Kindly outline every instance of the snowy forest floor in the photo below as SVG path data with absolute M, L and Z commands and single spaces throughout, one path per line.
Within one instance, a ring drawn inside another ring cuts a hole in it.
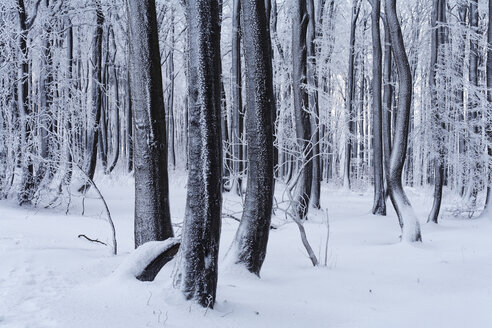
M 372 195 L 371 188 L 364 192 L 349 192 L 323 186 L 321 203 L 329 210 L 330 230 L 327 266 L 313 268 L 302 245 L 296 224 L 286 221 L 279 210 L 273 222 L 280 226 L 271 232 L 267 255 L 260 278 L 221 264 L 215 310 L 207 310 L 183 300 L 179 292 L 172 288 L 173 262 L 168 263 L 153 282 L 142 282 L 112 274 L 133 249 L 133 180 L 129 177 L 114 179 L 100 177 L 96 180 L 108 203 L 116 226 L 119 254 L 112 257 L 109 247 L 78 238 L 79 234 L 111 243 L 110 231 L 104 215 L 102 204 L 91 192 L 82 217 L 81 197 L 73 198 L 69 216 L 64 208 L 50 209 L 18 208 L 13 201 L 0 201 L 0 327 L 105 327 L 356 327 L 492 327 L 492 220 L 456 218 L 445 211 L 440 226 L 423 223 L 423 243 L 409 244 L 399 242 L 399 227 L 393 209 L 387 217 L 371 216 Z M 322 264 L 327 230 L 323 212 L 314 210 L 305 225 L 309 240 Z M 181 222 L 184 212 L 186 178 L 184 173 L 172 173 L 170 185 L 173 222 Z M 418 216 L 424 223 L 432 203 L 431 191 L 406 188 Z M 226 254 L 238 225 L 236 221 L 224 217 L 222 226 L 221 259 Z M 240 210 L 240 197 L 225 193 L 223 212 L 232 213 Z M 444 207 L 454 203 L 453 197 L 446 195 Z M 277 187 L 277 197 L 281 197 L 281 187 Z

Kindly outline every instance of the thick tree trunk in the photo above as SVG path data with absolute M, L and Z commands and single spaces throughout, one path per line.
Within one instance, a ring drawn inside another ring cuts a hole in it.
M 136 247 L 148 241 L 157 240 L 163 240 L 173 236 L 169 205 L 169 194 L 167 164 L 167 153 L 165 121 L 159 46 L 157 31 L 155 0 L 132 0 L 128 2 L 129 10 L 130 59 L 132 92 L 131 92 L 135 124 L 135 243 Z
M 271 218 L 274 185 L 273 168 L 274 153 L 273 144 L 273 123 L 271 119 L 272 112 L 275 111 L 275 101 L 273 91 L 273 79 L 272 70 L 271 47 L 266 16 L 261 14 L 265 9 L 263 0 L 243 1 L 242 16 L 242 29 L 245 61 L 246 65 L 246 96 L 248 156 L 248 172 L 247 189 L 243 214 L 231 251 L 235 262 L 243 264 L 250 272 L 259 275 L 266 252 Z
M 390 32 L 392 46 L 398 71 L 399 94 L 398 95 L 398 111 L 396 121 L 394 141 L 390 159 L 389 186 L 390 197 L 398 216 L 402 230 L 402 240 L 413 242 L 421 240 L 420 224 L 414 212 L 409 200 L 404 191 L 402 183 L 402 174 L 407 148 L 410 111 L 412 92 L 412 80 L 410 67 L 405 49 L 401 30 L 396 11 L 396 0 L 385 0 L 385 11 Z
M 384 190 L 383 150 L 382 127 L 382 101 L 381 97 L 382 77 L 382 54 L 380 36 L 380 8 L 381 0 L 372 0 L 372 33 L 373 55 L 373 75 L 372 84 L 373 106 L 373 123 L 372 127 L 373 131 L 374 180 L 374 199 L 372 213 L 379 215 L 386 215 L 386 208 Z
M 218 254 L 221 225 L 222 183 L 221 105 L 220 17 L 221 7 L 218 0 L 187 0 L 187 16 L 189 31 L 188 89 L 189 127 L 189 171 L 186 209 L 181 247 L 181 260 L 177 283 L 186 298 L 194 300 L 204 307 L 213 307 L 216 295 Z
M 299 150 L 302 154 L 301 161 L 298 174 L 296 195 L 295 214 L 300 219 L 305 219 L 307 216 L 310 200 L 312 181 L 312 161 L 313 147 L 311 137 L 311 118 L 309 112 L 308 94 L 305 89 L 307 71 L 306 67 L 307 59 L 306 31 L 309 17 L 306 11 L 306 0 L 295 0 L 293 8 L 292 38 L 293 84 L 293 92 L 297 142 Z

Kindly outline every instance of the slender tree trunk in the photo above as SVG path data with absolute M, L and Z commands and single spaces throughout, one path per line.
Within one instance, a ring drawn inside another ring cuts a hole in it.
M 436 144 L 437 150 L 434 160 L 434 198 L 433 205 L 427 221 L 437 224 L 441 205 L 444 179 L 444 168 L 445 154 L 444 135 L 446 127 L 443 121 L 442 114 L 446 111 L 443 105 L 443 100 L 438 99 L 447 93 L 442 91 L 441 87 L 438 94 L 436 79 L 438 64 L 443 65 L 444 61 L 440 52 L 445 42 L 445 28 L 443 25 L 446 21 L 445 17 L 446 5 L 446 0 L 433 0 L 432 25 L 431 63 L 430 72 L 430 77 L 429 81 L 431 94 L 431 109 L 433 112 L 435 124 L 434 128 L 434 140 Z
M 392 110 L 393 88 L 392 83 L 392 50 L 389 30 L 386 18 L 383 19 L 385 34 L 384 43 L 385 41 L 384 52 L 383 79 L 384 83 L 383 98 L 382 121 L 383 156 L 383 160 L 385 176 L 386 186 L 388 192 L 389 172 L 392 140 L 391 124 L 392 120 L 391 114 Z M 386 191 L 386 196 L 390 195 Z
M 316 55 L 317 55 L 315 42 L 316 30 L 314 0 L 306 0 L 308 20 L 306 37 L 307 55 L 307 75 L 308 97 L 309 111 L 311 116 L 312 148 L 313 148 L 312 155 L 312 182 L 310 200 L 311 206 L 318 209 L 320 208 L 320 189 L 322 176 L 321 175 L 321 169 L 319 139 L 319 110 L 318 93 L 317 89 L 318 85 L 316 70 Z
M 96 0 L 96 27 L 92 43 L 92 90 L 91 94 L 92 102 L 92 114 L 94 122 L 91 128 L 88 145 L 89 157 L 89 162 L 86 174 L 90 180 L 93 180 L 97 162 L 97 156 L 98 142 L 100 126 L 102 105 L 102 92 L 101 88 L 102 78 L 102 46 L 103 32 L 104 16 L 101 5 L 100 0 Z M 79 192 L 85 192 L 92 186 L 89 180 L 84 185 L 79 188 Z
M 345 147 L 345 162 L 343 182 L 344 187 L 350 189 L 350 180 L 351 162 L 353 143 L 353 139 L 355 132 L 355 127 L 353 103 L 354 97 L 354 75 L 355 38 L 357 20 L 360 10 L 360 0 L 353 0 L 352 7 L 352 14 L 350 34 L 349 60 L 348 67 L 347 90 L 346 95 L 346 111 L 348 128 L 348 132 Z
M 115 62 L 116 52 L 116 42 L 113 29 L 111 29 L 110 34 L 112 42 L 112 47 L 114 50 L 114 55 L 111 62 L 112 70 L 112 83 L 114 87 L 115 107 L 115 112 L 114 133 L 115 131 L 114 140 L 115 141 L 114 148 L 114 155 L 108 170 L 112 172 L 116 166 L 118 162 L 120 154 L 120 109 L 119 86 L 119 70 L 117 70 Z
M 130 62 L 132 91 L 131 95 L 134 108 L 135 131 L 135 246 L 137 247 L 148 241 L 157 240 L 163 240 L 173 236 L 170 214 L 167 163 L 167 152 L 164 108 L 161 69 L 161 63 L 157 30 L 155 0 L 129 0 L 128 5 L 129 32 L 130 38 Z
M 307 216 L 310 200 L 312 181 L 312 161 L 313 147 L 311 137 L 311 118 L 308 109 L 309 109 L 308 96 L 304 86 L 306 83 L 307 70 L 306 66 L 307 60 L 307 51 L 306 36 L 307 26 L 309 18 L 306 9 L 306 0 L 294 0 L 292 32 L 293 90 L 294 106 L 296 129 L 296 133 L 299 149 L 302 154 L 301 158 L 299 177 L 296 182 L 297 186 L 296 207 L 296 215 L 301 219 L 305 219 Z
M 492 45 L 492 0 L 489 0 L 488 5 L 488 18 L 487 41 L 488 45 L 487 52 L 486 72 L 487 88 L 487 103 L 488 107 L 487 110 L 488 114 L 492 113 Z M 488 142 L 487 147 L 487 153 L 489 157 L 487 172 L 488 175 L 486 196 L 485 207 L 482 214 L 484 216 L 490 216 L 490 212 L 492 208 L 492 166 L 490 163 L 490 158 L 492 158 L 492 125 L 489 118 L 487 122 L 487 130 L 486 128 Z
M 232 23 L 232 74 L 231 76 L 232 90 L 232 157 L 233 161 L 232 176 L 233 181 L 232 190 L 241 196 L 242 192 L 242 185 L 240 176 L 241 172 L 241 146 L 242 142 L 241 137 L 241 125 L 240 118 L 242 110 L 242 90 L 240 42 L 241 38 L 240 29 L 240 11 L 241 4 L 240 0 L 233 0 Z
M 402 174 L 406 153 L 408 141 L 408 135 L 412 90 L 412 80 L 410 67 L 404 45 L 403 38 L 396 10 L 396 0 L 385 0 L 385 10 L 392 43 L 393 52 L 398 70 L 398 81 L 399 85 L 398 104 L 398 112 L 396 120 L 395 135 L 390 160 L 389 185 L 390 197 L 397 213 L 402 230 L 402 240 L 413 242 L 421 240 L 420 224 L 414 212 L 409 200 L 404 191 L 402 183 Z
M 127 101 L 127 115 L 126 128 L 127 136 L 126 134 L 127 142 L 127 147 L 128 151 L 127 158 L 127 171 L 130 172 L 133 170 L 133 156 L 134 148 L 133 143 L 134 145 L 133 138 L 133 116 L 132 93 L 130 77 L 130 70 L 128 66 L 127 73 L 127 95 L 126 93 Z
M 373 132 L 374 180 L 374 199 L 372 213 L 379 215 L 386 215 L 386 208 L 384 190 L 383 150 L 382 127 L 382 101 L 381 97 L 382 77 L 382 54 L 380 36 L 380 8 L 381 0 L 372 0 L 372 34 L 373 56 L 373 75 L 372 84 L 373 106 Z
M 221 225 L 222 184 L 221 98 L 220 14 L 222 10 L 218 0 L 187 0 L 187 13 L 189 40 L 188 82 L 189 134 L 190 139 L 189 158 L 189 172 L 186 208 L 182 238 L 180 267 L 177 279 L 177 284 L 187 299 L 192 299 L 205 307 L 213 307 L 216 295 L 218 256 Z
M 168 64 L 168 69 L 170 82 L 169 91 L 168 109 L 169 111 L 169 130 L 168 134 L 169 146 L 168 144 L 169 149 L 170 165 L 174 169 L 176 165 L 175 146 L 175 129 L 174 106 L 175 79 L 174 64 L 174 56 L 175 36 L 175 32 L 174 25 L 175 27 L 174 16 L 174 9 L 171 9 L 171 25 L 170 29 L 171 47 L 169 51 Z

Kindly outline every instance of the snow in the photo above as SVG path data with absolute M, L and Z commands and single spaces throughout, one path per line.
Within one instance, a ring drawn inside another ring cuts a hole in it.
M 284 219 L 280 210 L 272 222 L 280 227 L 271 231 L 267 254 L 260 278 L 241 270 L 219 264 L 217 303 L 214 310 L 206 309 L 185 300 L 173 286 L 174 261 L 167 264 L 153 282 L 141 282 L 132 278 L 134 265 L 143 266 L 166 242 L 150 243 L 133 252 L 133 181 L 129 177 L 115 180 L 105 177 L 97 177 L 96 182 L 105 196 L 115 222 L 120 251 L 117 256 L 111 256 L 111 248 L 76 237 L 80 234 L 106 242 L 112 240 L 100 200 L 86 199 L 86 215 L 81 217 L 81 199 L 74 197 L 70 214 L 66 216 L 63 209 L 50 210 L 18 207 L 11 201 L 0 201 L 0 327 L 261 327 L 492 327 L 492 222 L 489 218 L 467 219 L 445 216 L 439 225 L 424 223 L 432 204 L 432 190 L 405 189 L 422 224 L 423 243 L 399 243 L 400 230 L 395 213 L 390 208 L 388 217 L 371 216 L 372 188 L 365 192 L 342 191 L 323 185 L 321 204 L 329 209 L 330 233 L 327 267 L 313 268 L 301 243 L 298 229 L 294 223 L 281 224 Z M 326 231 L 324 212 L 312 210 L 309 221 L 305 225 L 307 236 L 318 258 L 323 262 Z M 184 212 L 186 175 L 177 171 L 170 180 L 172 218 L 175 223 L 181 222 Z M 224 257 L 232 241 L 238 225 L 237 221 L 225 218 L 223 222 L 220 259 Z M 238 211 L 241 201 L 231 193 L 224 195 L 223 211 Z M 443 208 L 452 204 L 453 196 L 445 194 Z M 283 190 L 277 185 L 277 196 L 281 196 Z

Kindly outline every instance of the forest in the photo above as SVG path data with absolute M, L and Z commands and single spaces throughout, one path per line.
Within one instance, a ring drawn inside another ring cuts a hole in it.
M 0 0 L 0 285 L 0 326 L 13 327 L 372 327 L 414 327 L 417 321 L 425 327 L 487 327 L 492 325 L 492 103 L 492 0 Z

